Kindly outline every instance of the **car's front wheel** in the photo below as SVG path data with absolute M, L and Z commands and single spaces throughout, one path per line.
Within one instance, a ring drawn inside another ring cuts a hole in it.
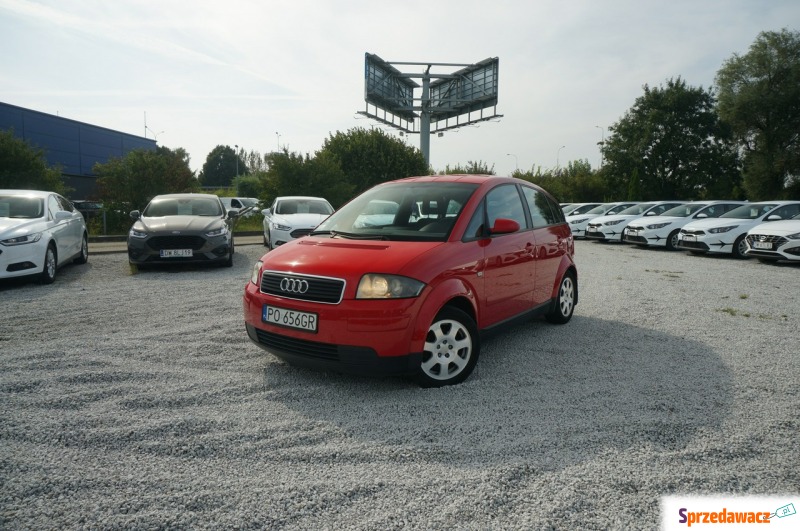
M 564 275 L 561 280 L 555 302 L 551 311 L 546 316 L 547 321 L 556 324 L 563 324 L 568 322 L 571 318 L 573 314 L 576 301 L 577 290 L 574 275 L 573 273 L 568 271 Z
M 83 264 L 87 263 L 88 259 L 88 237 L 84 234 L 82 241 L 80 252 L 73 262 L 75 264 Z
M 233 259 L 235 250 L 233 237 L 232 236 L 230 243 L 230 247 L 229 251 L 228 258 L 224 265 L 227 267 L 232 267 L 233 265 Z
M 671 233 L 670 233 L 666 241 L 666 246 L 667 250 L 672 251 L 677 250 L 677 246 L 679 241 L 678 237 L 679 235 L 679 230 L 675 230 Z
M 748 257 L 744 253 L 747 249 L 747 243 L 745 239 L 746 234 L 743 234 L 736 239 L 733 245 L 732 252 L 733 256 L 738 259 L 743 259 Z
M 54 243 L 50 243 L 47 248 L 45 256 L 43 269 L 40 275 L 40 282 L 43 284 L 52 284 L 55 280 L 57 269 L 57 257 Z
M 472 318 L 464 312 L 455 308 L 445 307 L 439 313 L 430 326 L 426 337 L 420 370 L 417 376 L 417 382 L 423 387 L 439 387 L 461 383 L 471 374 L 477 362 L 480 349 L 480 343 L 476 324 Z

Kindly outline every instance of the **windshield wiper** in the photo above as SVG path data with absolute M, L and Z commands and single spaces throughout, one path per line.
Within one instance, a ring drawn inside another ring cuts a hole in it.
M 318 235 L 324 235 L 328 234 L 333 238 L 339 237 L 344 239 L 361 240 L 386 240 L 390 239 L 386 235 L 376 234 L 359 234 L 334 230 L 323 230 L 321 231 L 313 231 L 309 234 L 313 236 Z

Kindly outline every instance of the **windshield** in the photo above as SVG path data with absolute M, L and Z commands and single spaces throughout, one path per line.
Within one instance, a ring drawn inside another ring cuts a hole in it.
M 418 241 L 422 240 L 445 241 L 468 199 L 477 188 L 477 184 L 445 182 L 417 182 L 413 183 L 395 183 L 378 186 L 357 197 L 326 220 L 311 234 L 315 235 L 328 234 L 335 237 L 362 239 Z
M 692 203 L 678 206 L 668 210 L 662 213 L 661 216 L 678 217 L 687 217 L 695 213 L 700 210 L 709 206 L 709 205 L 705 203 L 691 204 Z
M 275 209 L 275 214 L 280 215 L 307 214 L 311 214 L 330 215 L 333 211 L 332 207 L 324 200 L 314 199 L 286 199 L 278 202 Z
M 43 217 L 44 213 L 44 201 L 40 198 L 11 195 L 9 196 L 0 196 L 0 217 L 22 219 L 34 219 Z
M 603 205 L 597 206 L 593 208 L 587 212 L 584 213 L 588 214 L 605 214 L 608 210 L 610 205 L 604 204 Z
M 597 204 L 587 204 L 589 205 L 585 205 L 579 206 L 570 212 L 569 215 L 578 215 L 587 213 L 595 208 L 599 207 L 598 206 Z
M 648 210 L 656 204 L 654 203 L 640 203 L 642 204 L 635 205 L 618 212 L 619 215 L 642 215 Z
M 142 215 L 148 217 L 158 217 L 182 215 L 205 216 L 218 217 L 223 215 L 220 204 L 218 199 L 203 197 L 180 197 L 178 198 L 155 198 L 147 206 Z
M 772 203 L 753 203 L 755 204 L 743 205 L 728 212 L 720 216 L 720 218 L 750 219 L 751 220 L 758 218 L 767 213 L 779 205 Z

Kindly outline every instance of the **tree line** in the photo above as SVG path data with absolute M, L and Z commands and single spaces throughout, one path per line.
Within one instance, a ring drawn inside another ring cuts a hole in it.
M 759 200 L 800 199 L 800 32 L 786 30 L 760 33 L 745 55 L 733 54 L 716 73 L 714 88 L 692 87 L 683 78 L 670 78 L 658 87 L 643 86 L 643 92 L 619 120 L 610 127 L 601 149 L 602 167 L 593 169 L 587 160 L 576 160 L 554 170 L 540 167 L 515 171 L 513 176 L 539 184 L 564 202 L 671 199 L 689 200 L 719 198 Z M 265 154 L 218 144 L 209 154 L 197 176 L 190 168 L 186 150 L 159 147 L 154 151 L 137 151 L 95 166 L 100 199 L 120 212 L 143 208 L 153 195 L 172 192 L 197 191 L 211 187 L 228 189 L 233 195 L 257 197 L 267 202 L 278 195 L 312 195 L 325 197 L 336 207 L 375 184 L 396 178 L 437 173 L 471 173 L 494 174 L 494 168 L 479 160 L 435 170 L 427 166 L 420 151 L 380 129 L 356 128 L 330 135 L 313 155 L 282 150 Z M 45 166 L 42 154 L 6 133 L 0 132 L 0 188 L 46 188 L 66 193 L 56 176 L 58 172 Z

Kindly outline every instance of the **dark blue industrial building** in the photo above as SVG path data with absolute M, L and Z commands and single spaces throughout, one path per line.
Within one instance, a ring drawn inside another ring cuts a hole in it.
M 13 130 L 13 134 L 35 147 L 43 150 L 47 163 L 51 166 L 60 166 L 66 185 L 75 190 L 70 193 L 70 199 L 91 199 L 96 192 L 95 183 L 96 177 L 93 173 L 94 163 L 105 163 L 112 157 L 120 158 L 129 152 L 137 149 L 156 150 L 156 140 L 133 135 L 0 102 L 0 130 Z

